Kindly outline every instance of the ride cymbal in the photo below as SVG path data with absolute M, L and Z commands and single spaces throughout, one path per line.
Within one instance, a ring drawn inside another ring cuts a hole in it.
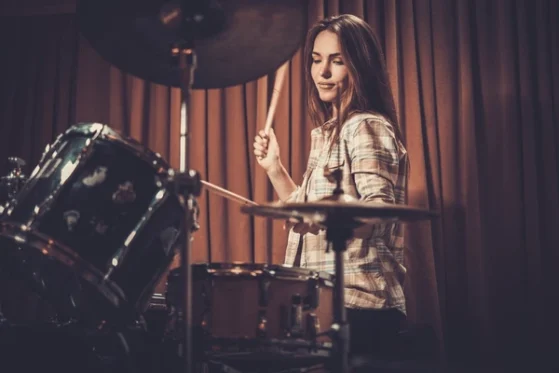
M 185 43 L 196 50 L 197 62 L 192 89 L 222 88 L 248 82 L 273 72 L 293 55 L 301 44 L 307 29 L 307 0 L 236 0 L 208 1 L 124 0 L 78 0 L 77 9 L 78 23 L 82 33 L 98 53 L 109 62 L 123 71 L 152 82 L 180 88 L 180 72 L 177 61 L 171 55 L 171 49 L 178 43 Z

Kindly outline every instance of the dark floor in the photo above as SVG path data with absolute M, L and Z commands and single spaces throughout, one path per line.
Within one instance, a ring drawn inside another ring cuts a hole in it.
M 0 326 L 0 372 L 5 373 L 35 373 L 47 370 L 59 373 L 162 373 L 185 372 L 182 361 L 176 356 L 177 344 L 173 342 L 163 342 L 139 332 L 119 333 L 101 333 L 94 331 L 85 331 L 79 328 L 58 328 L 51 325 L 17 326 L 4 324 Z M 375 372 L 400 373 L 446 373 L 431 345 L 430 334 L 422 330 L 402 334 L 397 350 L 392 356 L 376 357 L 371 356 L 353 357 L 350 366 L 350 373 Z M 326 372 L 322 365 L 329 359 L 305 355 L 269 354 L 259 351 L 240 359 L 228 361 L 240 363 L 227 366 L 218 363 L 206 364 L 200 373 L 280 373 Z M 219 355 L 212 354 L 214 359 Z

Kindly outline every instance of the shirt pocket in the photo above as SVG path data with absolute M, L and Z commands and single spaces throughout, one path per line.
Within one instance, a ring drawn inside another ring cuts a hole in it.
M 331 183 L 336 181 L 333 174 L 335 172 L 343 172 L 343 168 L 345 164 L 345 158 L 343 152 L 338 153 L 338 145 L 335 145 L 332 149 L 332 151 L 326 154 L 325 161 L 322 166 L 323 171 L 325 176 Z

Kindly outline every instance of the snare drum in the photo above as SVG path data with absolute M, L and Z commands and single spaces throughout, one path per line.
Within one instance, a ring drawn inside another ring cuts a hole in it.
M 76 318 L 97 324 L 132 322 L 145 310 L 155 287 L 171 263 L 179 237 L 183 230 L 184 208 L 180 198 L 165 185 L 170 167 L 162 158 L 131 139 L 123 137 L 106 125 L 95 123 L 84 123 L 73 126 L 60 136 L 47 151 L 14 201 L 8 205 L 0 220 L 0 250 L 3 256 L 13 263 L 21 257 L 41 255 L 55 261 L 58 266 L 42 266 L 40 277 L 53 283 L 74 279 L 79 290 L 71 301 Z M 68 302 L 53 302 L 61 307 L 66 307 Z
M 333 322 L 333 276 L 326 273 L 278 265 L 235 263 L 231 264 L 219 263 L 194 264 L 192 269 L 193 289 L 193 334 L 198 337 L 203 336 L 205 354 L 213 361 L 221 360 L 231 363 L 230 359 L 241 359 L 246 362 L 267 359 L 278 362 L 295 357 L 300 358 L 321 358 L 329 356 L 332 345 L 330 336 L 326 334 Z M 170 271 L 167 283 L 167 305 L 181 309 L 181 290 L 180 267 Z

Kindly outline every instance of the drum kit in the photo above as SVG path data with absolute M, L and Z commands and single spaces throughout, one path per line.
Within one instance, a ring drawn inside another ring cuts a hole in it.
M 4 195 L 0 213 L 0 278 L 21 277 L 48 306 L 39 323 L 57 331 L 85 331 L 96 336 L 87 349 L 114 362 L 117 351 L 127 351 L 125 369 L 150 371 L 169 370 L 192 372 L 219 365 L 219 371 L 270 372 L 299 372 L 319 364 L 334 372 L 349 372 L 348 351 L 349 332 L 344 307 L 343 252 L 355 226 L 388 221 L 413 221 L 434 218 L 433 212 L 406 206 L 364 204 L 349 198 L 339 186 L 332 197 L 311 203 L 271 203 L 259 205 L 201 179 L 188 165 L 188 103 L 191 89 L 222 88 L 254 80 L 277 68 L 295 53 L 306 30 L 307 2 L 298 0 L 270 1 L 175 1 L 79 0 L 76 12 L 81 31 L 102 57 L 122 70 L 152 82 L 182 88 L 180 145 L 182 162 L 176 171 L 158 154 L 102 123 L 79 123 L 64 131 L 46 150 L 28 178 L 23 171 L 25 164 L 20 158 L 9 158 L 12 169 L 0 182 Z M 274 219 L 309 220 L 323 227 L 336 255 L 335 275 L 273 264 L 225 263 L 192 264 L 190 257 L 198 207 L 195 199 L 204 188 L 241 203 L 243 213 Z M 0 317 L 0 335 L 18 330 L 17 311 Z M 160 353 L 146 365 L 142 347 L 130 358 L 140 340 L 146 349 Z M 163 295 L 154 291 L 166 274 L 166 290 Z M 174 256 L 181 255 L 180 267 L 169 270 Z

